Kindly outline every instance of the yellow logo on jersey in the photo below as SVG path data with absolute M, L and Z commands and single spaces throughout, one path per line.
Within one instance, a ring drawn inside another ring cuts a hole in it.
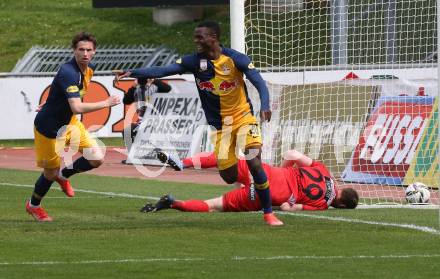
M 177 60 L 176 61 L 177 64 L 181 64 L 182 63 L 182 59 L 180 58 Z
M 229 75 L 231 72 L 231 68 L 228 66 L 230 65 L 224 64 L 221 66 L 223 74 L 225 75 Z
M 79 91 L 79 90 L 78 86 L 69 86 L 66 90 L 67 93 L 75 93 Z
M 248 65 L 249 70 L 250 69 L 255 69 L 255 67 L 252 62 Z

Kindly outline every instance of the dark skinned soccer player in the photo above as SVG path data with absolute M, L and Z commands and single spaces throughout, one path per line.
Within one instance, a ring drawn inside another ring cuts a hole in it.
M 267 176 L 262 166 L 261 155 L 262 139 L 259 125 L 253 113 L 252 105 L 248 97 L 247 90 L 243 77 L 243 73 L 247 78 L 258 90 L 261 102 L 261 110 L 260 114 L 262 121 L 270 121 L 271 115 L 268 89 L 258 70 L 254 66 L 249 57 L 232 49 L 221 46 L 220 41 L 220 28 L 217 22 L 207 21 L 199 24 L 194 30 L 193 39 L 197 50 L 195 54 L 184 56 L 173 64 L 162 67 L 154 67 L 123 71 L 117 72 L 117 79 L 126 77 L 145 78 L 156 78 L 189 72 L 193 73 L 202 105 L 208 124 L 214 127 L 217 131 L 215 151 L 220 176 L 229 184 L 236 182 L 238 177 L 236 147 L 239 146 L 244 152 L 246 161 L 254 183 L 257 194 L 261 202 L 265 222 L 272 226 L 279 226 L 283 224 L 272 211 L 270 189 Z

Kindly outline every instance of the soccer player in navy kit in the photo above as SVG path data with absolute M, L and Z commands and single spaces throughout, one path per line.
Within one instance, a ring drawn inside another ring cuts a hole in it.
M 70 61 L 62 65 L 52 82 L 48 98 L 44 105 L 40 107 L 34 122 L 35 147 L 37 166 L 44 168 L 43 172 L 37 180 L 30 200 L 26 202 L 26 211 L 38 221 L 45 222 L 53 220 L 40 205 L 41 201 L 49 190 L 53 182 L 57 180 L 66 196 L 74 197 L 74 192 L 68 180 L 73 174 L 87 171 L 100 166 L 103 162 L 101 151 L 96 142 L 91 137 L 81 122 L 77 119 L 76 114 L 88 113 L 119 104 L 121 100 L 116 96 L 111 96 L 104 101 L 93 103 L 83 103 L 81 97 L 87 93 L 88 86 L 93 75 L 94 67 L 90 63 L 96 51 L 96 40 L 91 33 L 81 32 L 74 36 L 72 40 L 72 45 L 74 56 Z M 80 152 L 90 151 L 90 161 L 83 156 L 79 158 L 72 165 L 65 168 L 60 172 L 60 156 L 66 143 L 77 144 Z
M 237 181 L 237 167 L 238 157 L 236 153 L 236 146 L 243 147 L 247 164 L 252 175 L 257 193 L 261 201 L 265 223 L 274 226 L 284 225 L 272 212 L 269 183 L 261 161 L 261 149 L 262 143 L 260 127 L 253 113 L 252 105 L 248 97 L 246 86 L 243 77 L 243 73 L 258 90 L 261 102 L 261 109 L 260 116 L 263 121 L 270 121 L 271 113 L 269 102 L 269 94 L 266 84 L 247 56 L 232 49 L 220 46 L 220 28 L 217 22 L 205 21 L 196 27 L 193 35 L 193 39 L 197 49 L 197 53 L 183 57 L 173 64 L 162 67 L 154 67 L 117 72 L 117 79 L 128 77 L 156 78 L 188 72 L 193 73 L 202 105 L 208 124 L 217 129 L 217 135 L 215 149 L 220 176 L 228 183 L 233 183 Z

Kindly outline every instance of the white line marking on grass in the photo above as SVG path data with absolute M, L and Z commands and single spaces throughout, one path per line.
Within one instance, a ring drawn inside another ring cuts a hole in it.
M 165 262 L 188 261 L 203 261 L 208 259 L 198 258 L 148 258 L 144 259 L 127 259 L 105 260 L 96 260 L 74 261 L 48 261 L 26 262 L 19 262 L 15 263 L 11 262 L 0 262 L 0 266 L 11 265 L 52 265 L 75 264 L 95 264 L 118 263 L 127 263 L 131 262 L 135 263 L 140 262 Z
M 315 219 L 323 219 L 327 220 L 354 223 L 360 223 L 364 224 L 384 226 L 391 227 L 396 227 L 409 229 L 416 230 L 437 235 L 440 235 L 440 231 L 430 227 L 423 226 L 419 226 L 412 224 L 404 224 L 383 222 L 369 221 L 357 219 L 352 219 L 340 217 L 335 217 L 309 214 L 289 212 L 278 211 L 278 214 L 295 216 L 304 217 Z M 157 197 L 136 195 L 125 193 L 103 192 L 90 190 L 80 189 L 75 189 L 76 192 L 79 192 L 95 194 L 109 196 L 114 196 L 128 198 L 134 198 L 154 200 L 159 200 L 159 198 Z M 16 187 L 20 187 L 33 188 L 35 185 L 21 184 L 17 184 L 4 182 L 0 182 L 0 186 L 1 185 Z M 62 191 L 58 188 L 54 188 L 56 189 Z
M 379 204 L 375 204 L 373 205 L 359 205 L 355 208 L 358 209 L 378 209 L 389 208 L 393 209 L 397 208 L 414 209 L 433 209 L 437 210 L 439 209 L 439 205 L 431 204 L 382 204 L 384 205 Z
M 436 258 L 440 257 L 440 254 L 416 254 L 414 255 L 361 255 L 345 256 L 341 255 L 319 256 L 315 255 L 293 256 L 289 255 L 268 257 L 248 257 L 236 256 L 229 258 L 219 258 L 215 259 L 213 258 L 155 258 L 133 259 L 96 260 L 68 261 L 36 261 L 14 262 L 0 262 L 0 266 L 30 265 L 64 265 L 69 264 L 85 265 L 89 264 L 130 263 L 157 262 L 176 262 L 180 261 L 184 262 L 199 261 L 205 262 L 212 261 L 216 262 L 221 261 L 252 261 L 259 260 L 263 261 L 284 260 L 333 260 L 341 259 L 343 260 L 348 259 L 352 260 L 361 259 L 401 259 L 424 258 Z
M 352 219 L 340 217 L 335 217 L 319 215 L 316 215 L 300 213 L 287 212 L 279 211 L 278 214 L 285 215 L 304 217 L 315 219 L 323 219 L 333 221 L 337 221 L 353 223 L 357 223 L 373 225 L 378 225 L 382 226 L 395 227 L 411 229 L 429 233 L 437 235 L 440 235 L 440 231 L 430 227 L 423 226 L 419 226 L 412 224 L 405 224 L 393 223 L 383 222 L 369 221 L 357 219 Z
M 433 258 L 440 257 L 440 254 L 417 254 L 413 255 L 362 255 L 344 256 L 340 255 L 320 256 L 314 255 L 294 256 L 286 255 L 282 256 L 264 257 L 240 257 L 238 256 L 233 258 L 233 260 L 288 260 L 309 259 L 314 259 L 312 260 L 321 259 L 325 260 L 328 259 L 332 260 L 335 259 L 399 259 L 404 258 L 402 259 L 415 258 Z
M 75 199 L 109 199 L 109 197 L 86 196 L 82 196 L 80 197 L 76 196 Z M 70 198 L 66 196 L 64 197 L 49 197 L 45 196 L 44 199 L 70 199 Z M 0 201 L 4 200 L 5 201 L 17 200 L 18 199 L 4 198 L 0 198 Z
M 156 197 L 137 195 L 125 193 L 104 192 L 90 190 L 80 189 L 74 188 L 75 192 L 79 192 L 86 193 L 102 195 L 114 197 L 114 196 L 128 198 L 148 199 L 153 200 L 158 200 L 160 199 Z M 5 182 L 0 182 L 0 185 L 16 187 L 33 188 L 34 188 L 34 185 L 22 184 L 9 183 Z M 60 191 L 62 190 L 57 187 L 52 188 Z
M 108 199 L 109 197 L 89 196 L 75 196 L 75 199 Z M 70 198 L 66 196 L 62 197 L 49 197 L 45 196 L 44 199 L 70 199 Z

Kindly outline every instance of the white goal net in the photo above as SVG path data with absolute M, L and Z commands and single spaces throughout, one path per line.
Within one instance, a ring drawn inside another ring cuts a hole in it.
M 326 164 L 342 185 L 357 188 L 364 204 L 405 204 L 404 186 L 416 182 L 421 182 L 429 186 L 431 191 L 430 203 L 438 204 L 439 168 L 437 157 L 438 145 L 437 30 L 437 12 L 435 0 L 418 1 L 410 0 L 320 0 L 245 0 L 244 16 L 245 48 L 257 68 L 261 70 L 270 87 L 272 104 L 273 120 L 264 127 L 264 160 L 276 165 L 280 163 L 284 152 L 289 149 L 296 149 Z

